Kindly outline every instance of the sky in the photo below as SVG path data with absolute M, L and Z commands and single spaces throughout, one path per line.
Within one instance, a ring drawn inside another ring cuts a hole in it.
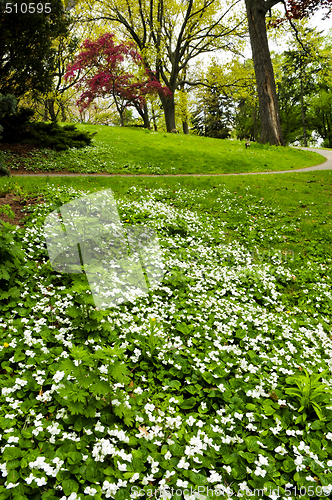
M 323 30 L 326 35 L 328 30 L 332 28 L 332 14 L 330 19 L 322 20 L 323 14 L 323 10 L 315 14 L 310 20 L 309 27 L 316 27 L 319 31 Z M 286 48 L 285 42 L 279 41 L 279 43 L 275 43 L 270 36 L 269 43 L 270 50 L 278 52 L 283 52 Z M 233 58 L 233 54 L 224 52 L 221 51 L 218 55 L 217 59 L 222 63 L 230 60 Z M 211 58 L 217 54 L 211 52 L 204 54 L 196 59 L 194 60 L 196 61 L 198 60 L 203 61 L 204 64 L 208 65 Z M 252 57 L 250 44 L 249 37 L 246 49 L 242 53 L 245 58 L 250 58 Z
M 329 18 L 331 19 L 322 20 L 322 14 L 320 13 L 316 13 L 316 14 L 312 19 L 312 24 L 318 28 L 319 30 L 323 30 L 326 32 L 330 29 L 332 28 L 332 17 Z
M 323 14 L 322 10 L 321 12 L 317 12 L 310 20 L 309 22 L 309 26 L 313 28 L 317 28 L 318 31 L 323 31 L 325 35 L 332 27 L 332 17 L 328 19 L 324 20 L 322 20 Z M 270 50 L 276 50 L 274 51 L 282 52 L 286 47 L 283 46 L 275 43 L 271 40 L 272 41 L 269 41 Z

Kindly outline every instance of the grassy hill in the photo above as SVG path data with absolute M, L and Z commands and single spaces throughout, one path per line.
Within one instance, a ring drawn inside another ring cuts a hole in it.
M 23 159 L 19 159 L 6 152 L 6 164 L 14 170 L 18 170 L 18 159 L 21 169 L 37 172 L 66 171 L 70 172 L 91 173 L 105 172 L 110 173 L 149 174 L 195 174 L 200 173 L 213 174 L 224 173 L 222 174 L 256 172 L 263 172 L 304 168 L 319 164 L 326 160 L 317 153 L 299 150 L 289 147 L 279 147 L 252 143 L 249 149 L 245 149 L 245 141 L 231 140 L 224 140 L 181 134 L 170 134 L 140 129 L 79 124 L 77 128 L 97 133 L 92 146 L 79 150 L 71 150 L 63 152 L 56 152 L 48 150 L 34 151 L 30 153 Z

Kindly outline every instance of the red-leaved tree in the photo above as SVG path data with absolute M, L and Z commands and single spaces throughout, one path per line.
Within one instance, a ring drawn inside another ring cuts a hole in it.
M 282 134 L 280 123 L 278 103 L 277 99 L 275 82 L 273 70 L 268 43 L 266 27 L 266 15 L 269 10 L 279 3 L 283 4 L 285 8 L 285 16 L 277 21 L 275 25 L 287 20 L 291 22 L 294 19 L 300 19 L 308 17 L 320 9 L 327 9 L 326 16 L 330 14 L 332 6 L 332 0 L 245 0 L 253 59 L 258 93 L 261 128 L 259 142 L 280 145 L 285 144 Z
M 124 126 L 124 110 L 129 107 L 135 107 L 142 118 L 144 123 L 144 127 L 149 128 L 149 119 L 146 98 L 147 94 L 156 94 L 162 92 L 169 95 L 169 90 L 158 82 L 153 73 L 146 71 L 142 59 L 133 42 L 123 42 L 116 45 L 114 34 L 106 33 L 95 41 L 85 40 L 81 46 L 82 50 L 76 57 L 72 64 L 67 67 L 66 80 L 75 79 L 83 70 L 84 74 L 78 81 L 77 87 L 83 90 L 77 102 L 81 111 L 86 108 L 98 97 L 112 97 L 120 117 L 121 125 Z

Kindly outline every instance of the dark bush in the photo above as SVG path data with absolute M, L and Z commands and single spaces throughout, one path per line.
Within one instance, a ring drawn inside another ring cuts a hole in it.
M 54 150 L 61 151 L 71 148 L 81 148 L 91 144 L 92 140 L 94 134 L 77 130 L 76 125 L 66 125 L 62 127 L 58 123 L 29 122 L 34 113 L 30 108 L 21 108 L 17 113 L 7 116 L 0 120 L 0 123 L 3 127 L 3 133 L 2 142 L 7 143 L 15 143 L 20 142 L 40 147 L 49 148 Z
M 11 176 L 10 172 L 0 160 L 0 177 L 7 177 L 5 176 L 9 177 Z
M 0 120 L 0 124 L 3 128 L 2 136 L 1 140 L 5 143 L 17 143 L 22 141 L 29 133 L 30 120 L 34 113 L 33 109 L 27 108 L 21 108 L 14 113 L 3 116 Z
M 75 125 L 67 125 L 63 127 L 55 123 L 50 123 L 36 122 L 29 125 L 29 136 L 22 142 L 29 144 L 53 149 L 58 151 L 62 151 L 71 148 L 81 148 L 91 144 L 92 140 L 93 134 L 77 130 Z
M 3 126 L 1 125 L 1 121 L 4 117 L 13 114 L 11 113 L 15 113 L 17 105 L 17 101 L 14 96 L 10 94 L 6 95 L 4 95 L 0 93 L 0 138 L 1 140 L 3 130 Z

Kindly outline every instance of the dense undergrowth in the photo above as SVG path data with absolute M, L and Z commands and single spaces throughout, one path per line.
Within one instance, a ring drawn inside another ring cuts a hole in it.
M 1 309 L 0 313 L 1 403 L 1 460 L 0 499 L 43 499 L 110 498 L 121 499 L 158 497 L 191 500 L 195 498 L 279 498 L 300 497 L 304 499 L 326 497 L 332 492 L 332 344 L 330 323 L 332 312 L 330 231 L 324 235 L 330 246 L 306 255 L 286 249 L 288 241 L 297 235 L 297 225 L 278 221 L 279 212 L 247 193 L 246 206 L 241 208 L 243 221 L 232 228 L 226 222 L 203 211 L 190 211 L 182 206 L 210 196 L 209 190 L 195 194 L 178 188 L 175 199 L 182 208 L 174 206 L 172 189 L 141 190 L 134 187 L 117 201 L 122 224 L 145 225 L 157 229 L 165 263 L 165 276 L 159 287 L 145 297 L 105 311 L 96 310 L 84 275 L 59 274 L 50 268 L 43 237 L 43 220 L 52 209 L 88 192 L 59 187 L 44 189 L 45 202 L 30 208 L 24 230 L 5 225 L 1 230 L 0 250 Z M 239 213 L 239 199 L 226 189 L 218 188 L 216 204 L 220 213 Z M 227 241 L 228 231 L 238 234 L 237 240 Z

